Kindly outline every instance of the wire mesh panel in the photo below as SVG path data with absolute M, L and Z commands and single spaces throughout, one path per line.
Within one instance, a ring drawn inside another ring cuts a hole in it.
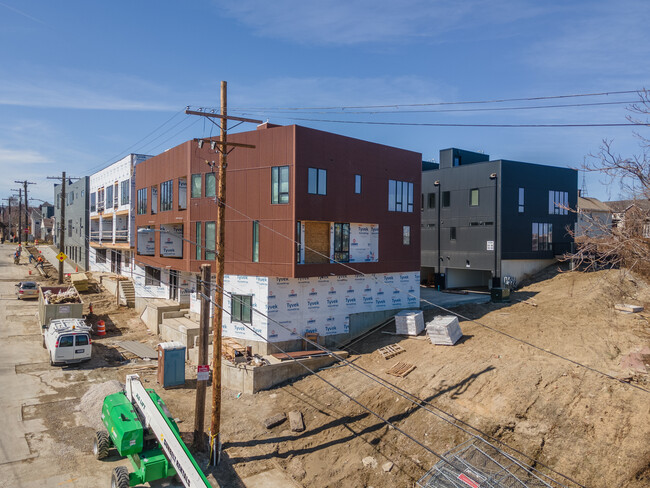
M 422 488 L 557 488 L 565 486 L 479 438 L 475 438 L 460 445 L 446 453 L 438 463 L 418 481 L 417 487 Z

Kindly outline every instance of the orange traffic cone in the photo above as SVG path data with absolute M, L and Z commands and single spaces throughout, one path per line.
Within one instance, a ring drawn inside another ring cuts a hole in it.
M 77 274 L 78 270 L 78 266 L 77 265 L 75 271 Z

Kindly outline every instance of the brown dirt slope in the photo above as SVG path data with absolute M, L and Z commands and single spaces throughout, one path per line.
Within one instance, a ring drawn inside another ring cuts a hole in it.
M 423 340 L 401 338 L 378 333 L 354 347 L 353 362 L 396 384 L 586 486 L 639 488 L 650 486 L 650 394 L 605 377 L 490 330 L 465 319 L 460 323 L 465 337 L 457 346 L 434 346 Z M 222 486 L 235 482 L 235 477 L 249 476 L 276 466 L 286 470 L 297 486 L 412 486 L 438 459 L 312 375 L 291 384 L 252 396 L 224 392 L 223 429 L 225 464 L 221 477 Z M 598 370 L 625 377 L 619 363 L 625 354 L 650 344 L 649 313 L 625 314 L 614 311 L 614 304 L 624 302 L 650 306 L 650 288 L 640 280 L 618 271 L 604 271 L 590 274 L 563 273 L 529 285 L 515 293 L 510 304 L 473 305 L 456 310 L 463 315 Z M 320 372 L 322 376 L 439 454 L 470 438 L 468 434 L 380 386 L 346 366 Z M 267 416 L 296 409 L 302 411 L 307 429 L 301 433 L 290 433 L 288 422 L 267 431 L 261 423 Z M 168 391 L 163 395 L 174 413 L 184 416 L 186 429 L 193 424 L 190 394 Z M 404 379 L 384 374 L 397 360 L 414 364 L 417 368 Z M 398 341 L 407 351 L 391 360 L 383 360 L 375 349 Z M 647 375 L 636 374 L 631 383 L 650 390 Z M 378 461 L 376 468 L 361 461 L 370 455 Z M 382 465 L 389 461 L 395 463 L 390 472 L 384 472 Z M 526 298 L 538 305 L 521 303 Z

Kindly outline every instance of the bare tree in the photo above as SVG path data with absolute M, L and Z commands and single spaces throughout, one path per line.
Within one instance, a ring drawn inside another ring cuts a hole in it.
M 629 200 L 618 208 L 613 209 L 611 221 L 604 221 L 582 212 L 578 217 L 582 224 L 579 235 L 575 235 L 576 249 L 574 253 L 566 256 L 567 260 L 572 260 L 579 268 L 588 270 L 606 267 L 623 267 L 634 270 L 650 277 L 650 139 L 635 131 L 641 150 L 640 154 L 624 158 L 614 150 L 612 140 L 604 140 L 598 152 L 590 156 L 583 166 L 584 171 L 600 173 L 608 177 L 611 183 L 619 183 Z M 650 126 L 650 92 L 644 89 L 638 92 L 640 101 L 628 107 L 628 121 L 641 125 Z

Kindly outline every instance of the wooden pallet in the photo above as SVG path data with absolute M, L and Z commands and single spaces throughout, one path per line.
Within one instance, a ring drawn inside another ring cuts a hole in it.
M 392 367 L 386 371 L 386 373 L 394 376 L 401 377 L 405 377 L 417 367 L 408 363 L 402 362 L 398 362 Z
M 394 344 L 386 346 L 377 349 L 383 358 L 387 360 L 405 351 L 399 344 Z
M 239 360 L 245 360 L 247 356 L 247 352 L 246 348 L 233 339 L 229 338 L 222 338 L 222 354 L 224 357 L 232 362 L 235 362 Z

